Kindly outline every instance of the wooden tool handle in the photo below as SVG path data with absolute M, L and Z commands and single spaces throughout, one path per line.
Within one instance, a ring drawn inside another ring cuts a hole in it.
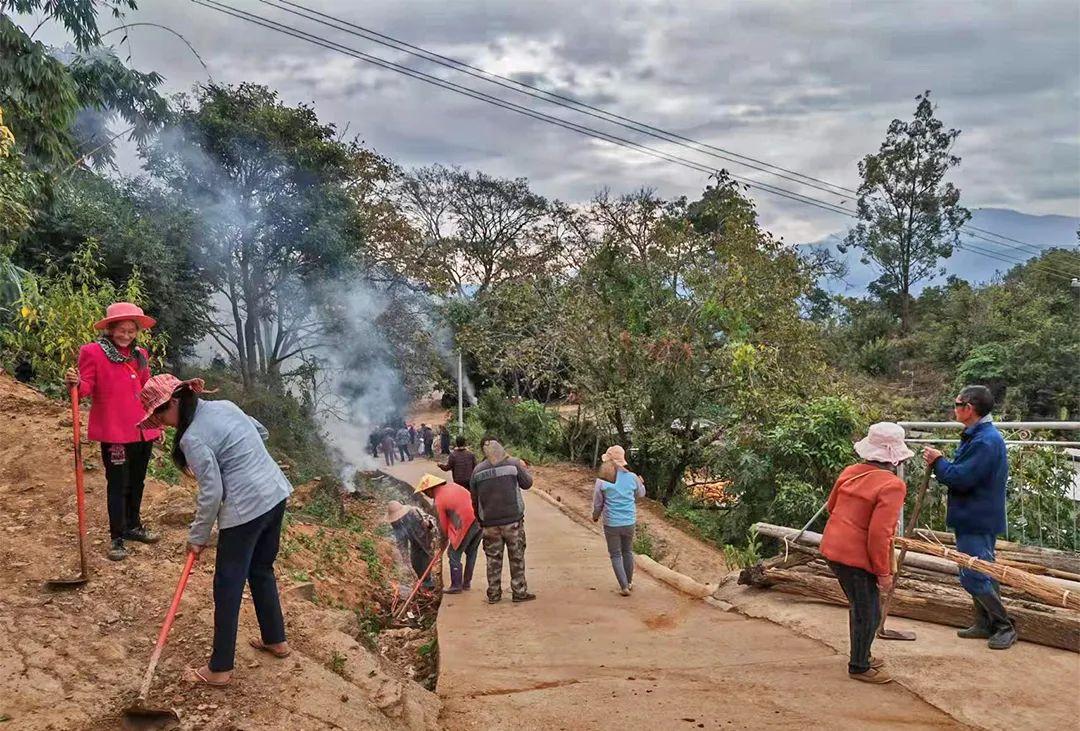
M 140 703 L 145 701 L 155 670 L 166 642 L 167 636 L 173 623 L 187 582 L 198 557 L 194 552 L 189 551 L 181 576 L 173 597 L 171 604 L 160 632 L 138 695 Z

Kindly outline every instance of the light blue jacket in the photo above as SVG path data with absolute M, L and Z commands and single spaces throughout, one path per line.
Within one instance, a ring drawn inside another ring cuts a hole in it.
M 270 435 L 263 426 L 230 401 L 207 401 L 199 400 L 191 423 L 180 441 L 180 446 L 199 485 L 195 516 L 189 531 L 189 542 L 198 545 L 208 545 L 215 520 L 220 530 L 244 524 L 266 513 L 291 494 L 292 486 L 262 443 Z
M 636 524 L 636 500 L 645 496 L 645 487 L 636 474 L 619 468 L 614 484 L 597 478 L 594 488 L 593 517 L 598 518 L 602 513 L 605 526 L 616 527 L 628 526 Z

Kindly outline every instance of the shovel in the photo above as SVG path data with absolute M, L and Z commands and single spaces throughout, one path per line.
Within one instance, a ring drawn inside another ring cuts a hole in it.
M 179 717 L 175 710 L 171 709 L 150 707 L 146 705 L 148 692 L 168 635 L 175 618 L 183 593 L 197 557 L 195 553 L 189 551 L 184 568 L 159 635 L 135 702 L 123 710 L 125 725 L 129 728 L 153 728 L 166 721 L 179 722 Z
M 50 589 L 59 589 L 72 588 L 84 585 L 89 579 L 87 564 L 86 547 L 86 528 L 83 465 L 81 451 L 80 409 L 79 404 L 78 387 L 74 386 L 70 390 L 73 429 L 76 495 L 78 522 L 78 535 L 80 562 L 80 575 L 74 578 L 63 578 L 51 579 L 46 582 L 46 587 Z
M 893 584 L 882 602 L 882 613 L 877 633 L 878 638 L 890 640 L 915 641 L 916 633 L 909 631 L 886 629 L 885 624 L 896 587 L 896 582 L 902 569 L 907 551 L 906 547 L 901 549 L 897 558 L 897 564 Z M 914 532 L 929 486 L 932 470 L 927 464 L 911 515 L 905 528 L 905 536 L 910 537 Z

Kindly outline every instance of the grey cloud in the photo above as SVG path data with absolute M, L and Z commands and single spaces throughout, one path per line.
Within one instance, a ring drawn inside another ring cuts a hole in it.
M 891 118 L 911 116 L 915 94 L 931 88 L 945 123 L 963 130 L 956 150 L 965 160 L 953 176 L 970 207 L 1006 205 L 1033 213 L 1077 213 L 1080 110 L 1080 6 L 1070 0 L 944 4 L 937 2 L 736 2 L 638 2 L 555 0 L 544 3 L 493 3 L 488 0 L 367 1 L 363 5 L 322 0 L 314 7 L 472 64 L 483 58 L 518 63 L 511 72 L 516 78 L 691 137 L 854 187 L 857 160 L 878 147 Z M 375 148 L 406 166 L 443 162 L 484 169 L 494 174 L 528 177 L 539 192 L 568 200 L 584 200 L 603 185 L 618 191 L 653 185 L 663 195 L 696 194 L 706 181 L 700 173 L 601 144 L 578 135 L 423 84 L 186 3 L 145 3 L 130 19 L 164 23 L 184 34 L 199 50 L 221 82 L 259 81 L 277 88 L 286 102 L 313 102 L 321 117 L 362 136 Z M 206 76 L 181 42 L 149 28 L 132 32 L 135 65 L 164 72 L 171 90 L 184 90 Z M 790 240 L 811 240 L 843 226 L 846 219 L 756 192 L 762 221 Z M 250 0 L 230 0 L 251 11 L 269 16 L 397 62 L 406 57 L 370 42 L 297 19 Z M 467 79 L 470 86 L 560 117 L 570 113 Z M 634 134 L 579 116 L 574 120 L 628 137 Z M 545 49 L 534 61 L 520 52 L 529 45 Z M 465 82 L 466 78 L 438 68 L 439 77 Z M 408 59 L 407 64 L 436 74 L 431 65 Z M 757 178 L 758 174 L 730 164 L 731 171 Z M 709 166 L 726 164 L 700 156 Z M 663 144 L 637 135 L 644 144 Z

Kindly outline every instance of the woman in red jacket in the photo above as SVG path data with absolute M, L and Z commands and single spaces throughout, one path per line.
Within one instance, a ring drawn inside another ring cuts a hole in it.
M 127 558 L 124 539 L 154 544 L 159 538 L 142 524 L 140 514 L 144 483 L 154 441 L 162 435 L 159 429 L 140 429 L 136 426 L 144 417 L 138 394 L 150 377 L 147 351 L 134 344 L 139 332 L 154 326 L 157 322 L 134 304 L 121 302 L 109 306 L 105 317 L 93 326 L 103 333 L 101 338 L 80 348 L 77 369 L 70 369 L 64 378 L 68 387 L 79 386 L 79 397 L 92 399 L 87 434 L 89 440 L 100 442 L 107 481 L 107 500 L 111 542 L 108 558 L 118 561 Z
M 915 454 L 905 445 L 903 427 L 891 422 L 872 424 L 866 438 L 854 444 L 855 451 L 864 461 L 846 468 L 839 476 L 828 499 L 829 516 L 820 548 L 840 583 L 849 603 L 850 658 L 848 667 L 849 677 L 865 682 L 886 683 L 891 681 L 880 660 L 871 656 L 871 647 L 880 618 L 879 590 L 888 591 L 892 585 L 892 539 L 906 495 L 906 484 L 897 475 L 897 466 Z

